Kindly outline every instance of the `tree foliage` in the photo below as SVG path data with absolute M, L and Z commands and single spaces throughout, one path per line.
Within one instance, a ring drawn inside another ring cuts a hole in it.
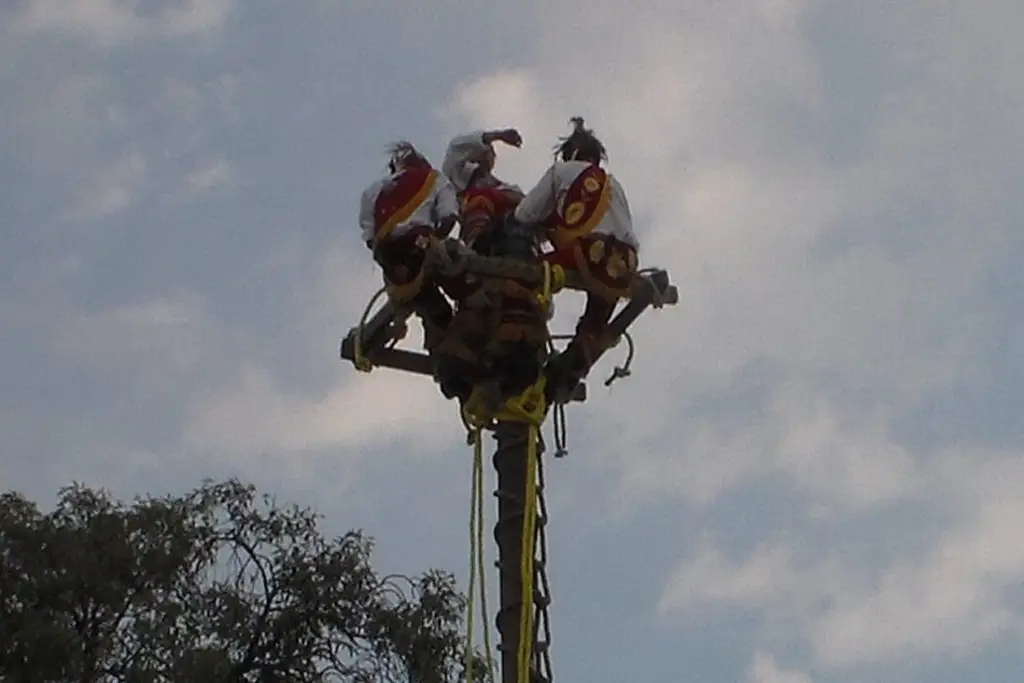
M 432 570 L 415 579 L 377 575 L 371 567 L 372 540 L 356 530 L 329 540 L 318 529 L 319 516 L 307 509 L 279 506 L 252 487 L 233 481 L 206 484 L 186 495 L 136 498 L 130 505 L 113 499 L 107 493 L 76 485 L 61 490 L 55 510 L 46 514 L 16 492 L 0 495 L 0 679 L 8 683 L 228 683 L 362 683 L 394 681 L 445 683 L 462 679 L 461 618 L 466 604 L 450 575 Z

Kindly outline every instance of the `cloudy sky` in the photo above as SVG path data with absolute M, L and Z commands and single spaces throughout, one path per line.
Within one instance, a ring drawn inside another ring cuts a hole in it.
M 470 460 L 456 412 L 424 379 L 381 370 L 362 376 L 337 358 L 337 345 L 379 283 L 356 228 L 358 193 L 383 171 L 385 144 L 408 136 L 438 163 L 448 137 L 476 127 L 517 126 L 526 138 L 523 150 L 500 150 L 499 173 L 527 186 L 545 170 L 551 145 L 578 113 L 602 136 L 634 210 L 645 265 L 666 267 L 681 291 L 679 306 L 646 314 L 634 328 L 639 346 L 633 377 L 606 390 L 600 385 L 618 357 L 597 366 L 589 403 L 569 409 L 570 456 L 549 465 L 555 664 L 561 681 L 739 683 L 1017 683 L 1024 668 L 1024 420 L 1024 279 L 1021 275 L 1024 159 L 1024 5 L 1014 0 L 831 3 L 811 0 L 614 0 L 499 3 L 438 0 L 424 6 L 391 0 L 13 0 L 0 5 L 0 479 L 43 501 L 74 479 L 120 493 L 181 491 L 208 477 L 237 476 L 326 513 L 330 532 L 358 526 L 377 537 L 380 568 L 410 572 L 437 565 L 465 576 Z M 560 331 L 567 331 L 581 302 L 571 293 L 558 301 Z

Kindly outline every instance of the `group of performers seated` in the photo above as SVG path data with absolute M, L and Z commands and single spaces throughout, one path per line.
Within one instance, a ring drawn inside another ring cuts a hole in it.
M 572 133 L 558 141 L 554 162 L 528 192 L 495 176 L 495 141 L 519 148 L 524 142 L 516 129 L 472 132 L 450 140 L 441 169 L 435 168 L 410 142 L 398 142 L 391 147 L 388 174 L 367 187 L 361 198 L 360 223 L 364 240 L 382 270 L 391 300 L 411 310 L 423 321 L 425 346 L 434 361 L 434 375 L 444 396 L 465 402 L 474 388 L 495 405 L 535 384 L 543 373 L 547 403 L 565 401 L 602 351 L 615 341 L 606 331 L 618 300 L 628 297 L 630 284 L 638 268 L 638 247 L 628 203 L 620 182 L 602 166 L 607 159 L 606 149 L 581 118 L 574 118 Z M 480 255 L 549 263 L 578 274 L 587 291 L 586 306 L 564 351 L 551 355 L 548 350 L 548 314 L 537 302 L 536 289 L 509 278 L 483 278 L 467 273 L 451 276 L 424 271 L 428 249 L 450 236 L 458 224 L 458 240 Z

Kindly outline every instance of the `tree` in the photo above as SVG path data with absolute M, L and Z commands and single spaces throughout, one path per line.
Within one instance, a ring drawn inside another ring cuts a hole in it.
M 45 514 L 17 492 L 0 495 L 0 680 L 10 683 L 300 683 L 408 681 L 412 683 L 445 683 L 462 679 L 463 638 L 459 635 L 465 602 L 450 574 L 431 570 L 414 579 L 376 575 L 370 564 L 373 541 L 356 530 L 328 540 L 318 530 L 319 516 L 308 509 L 282 506 L 233 479 L 224 483 L 206 483 L 184 496 L 141 497 L 128 504 L 112 499 L 107 493 L 76 485 L 62 489 L 55 510 Z

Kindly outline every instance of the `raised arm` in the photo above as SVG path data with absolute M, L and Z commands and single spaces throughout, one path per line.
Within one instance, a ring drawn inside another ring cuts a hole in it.
M 516 129 L 510 128 L 499 130 L 479 130 L 457 136 L 449 142 L 441 168 L 441 172 L 450 179 L 457 189 L 465 189 L 472 171 L 467 171 L 467 165 L 481 162 L 491 151 L 493 142 L 498 141 L 517 147 L 522 146 L 522 138 Z

